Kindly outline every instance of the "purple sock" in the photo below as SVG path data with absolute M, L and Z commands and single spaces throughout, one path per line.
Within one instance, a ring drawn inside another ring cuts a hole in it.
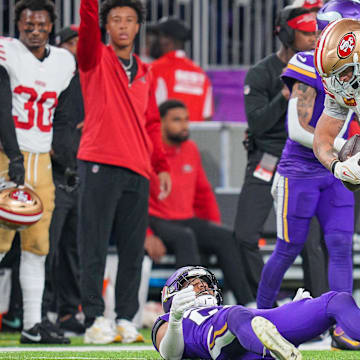
M 303 247 L 303 244 L 297 244 L 287 243 L 281 239 L 277 239 L 276 247 L 263 269 L 257 295 L 257 307 L 260 309 L 268 309 L 273 307 L 275 302 L 285 273 L 292 264 L 297 256 L 301 251 Z
M 333 233 L 324 235 L 329 255 L 329 261 L 328 274 L 330 290 L 342 292 L 342 290 L 351 294 L 352 292 L 353 280 L 352 273 L 353 269 L 352 258 L 352 234 L 347 232 L 340 233 Z
M 336 320 L 337 324 L 341 327 L 348 336 L 355 340 L 360 341 L 360 309 L 356 304 L 352 296 L 348 293 L 344 292 L 340 292 L 331 298 L 328 303 L 327 310 L 327 315 Z

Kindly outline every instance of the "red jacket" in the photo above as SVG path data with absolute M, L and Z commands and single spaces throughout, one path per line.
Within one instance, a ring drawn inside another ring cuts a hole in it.
M 215 196 L 209 183 L 202 165 L 199 151 L 196 145 L 193 141 L 189 140 L 178 146 L 169 146 L 164 144 L 167 159 L 170 166 L 170 172 L 172 180 L 172 190 L 169 196 L 164 200 L 158 200 L 159 190 L 159 181 L 156 175 L 152 174 L 150 186 L 149 214 L 161 218 L 169 220 L 181 220 L 196 217 L 220 223 L 220 213 Z
M 185 56 L 185 51 L 178 50 L 167 53 L 152 63 L 151 65 L 156 85 L 156 98 L 158 105 L 168 99 L 177 99 L 183 101 L 186 105 L 189 111 L 189 117 L 191 121 L 201 121 L 213 115 L 213 100 L 211 83 L 208 77 L 204 71 L 190 59 Z
M 81 21 L 79 30 L 78 61 L 85 108 L 85 121 L 78 153 L 78 159 L 125 167 L 149 179 L 152 170 L 151 161 L 156 172 L 167 171 L 168 167 L 163 150 L 160 127 L 160 118 L 155 99 L 151 73 L 146 65 L 137 58 L 138 71 L 133 83 L 129 84 L 127 76 L 119 60 L 111 46 L 105 46 L 101 41 L 101 36 L 98 18 L 98 0 L 82 0 L 80 10 Z

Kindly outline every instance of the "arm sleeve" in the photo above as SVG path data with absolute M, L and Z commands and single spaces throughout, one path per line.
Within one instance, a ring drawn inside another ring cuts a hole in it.
M 159 348 L 159 352 L 162 357 L 167 360 L 179 360 L 183 358 L 184 348 L 185 347 L 184 343 L 183 332 L 182 321 L 173 321 L 170 316 L 167 330 L 165 335 L 161 341 Z
M 85 72 L 97 66 L 100 60 L 102 47 L 101 38 L 101 33 L 99 25 L 98 0 L 81 0 L 80 11 L 80 19 L 81 19 L 79 31 L 79 38 L 77 54 L 78 64 L 80 69 Z
M 215 196 L 201 163 L 201 159 L 199 159 L 199 167 L 197 177 L 195 196 L 194 203 L 194 207 L 195 215 L 199 218 L 206 220 L 212 221 L 217 223 L 221 223 L 221 218 L 219 208 Z
M 265 74 L 263 69 L 251 68 L 248 73 L 245 80 L 245 85 L 249 86 L 250 92 L 244 97 L 246 114 L 249 128 L 251 133 L 258 136 L 263 134 L 270 130 L 284 115 L 286 113 L 288 101 L 284 97 L 280 91 L 275 97 L 270 100 L 267 89 L 269 85 L 267 81 L 268 75 Z
M 76 163 L 73 146 L 74 144 L 73 134 L 71 126 L 76 121 L 71 121 L 71 116 L 77 113 L 76 110 L 72 110 L 72 106 L 76 106 L 72 95 L 76 89 L 75 78 L 73 78 L 69 85 L 59 96 L 59 101 L 54 114 L 53 125 L 53 137 L 52 148 L 54 152 L 53 158 L 64 170 L 67 168 L 76 169 Z
M 14 122 L 12 116 L 12 95 L 9 75 L 4 67 L 0 65 L 0 139 L 5 153 L 10 160 L 18 157 L 22 156 L 19 147 L 17 140 Z
M 150 76 L 150 87 L 149 102 L 148 107 L 146 113 L 146 129 L 149 136 L 153 144 L 153 152 L 151 160 L 154 169 L 157 174 L 164 171 L 169 171 L 169 166 L 165 154 L 162 141 L 161 131 L 160 116 L 156 103 L 154 87 L 154 84 Z

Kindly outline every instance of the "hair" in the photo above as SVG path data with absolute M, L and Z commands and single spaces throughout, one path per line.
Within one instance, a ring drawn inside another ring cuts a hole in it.
M 182 108 L 186 109 L 187 108 L 185 104 L 181 101 L 173 99 L 171 99 L 164 102 L 159 106 L 159 110 L 161 118 L 165 117 L 166 116 L 168 111 L 175 108 Z
M 23 10 L 28 9 L 32 11 L 39 11 L 43 10 L 47 11 L 50 17 L 52 23 L 54 23 L 56 16 L 55 11 L 55 7 L 53 2 L 49 0 L 20 0 L 20 1 L 16 3 L 15 10 L 15 22 L 18 22 L 20 20 L 21 14 Z
M 119 7 L 130 7 L 134 9 L 136 11 L 138 19 L 138 23 L 142 24 L 143 23 L 145 22 L 146 14 L 145 8 L 141 1 L 142 0 L 106 0 L 102 3 L 100 11 L 100 18 L 101 26 L 104 27 L 107 23 L 107 17 L 112 8 Z

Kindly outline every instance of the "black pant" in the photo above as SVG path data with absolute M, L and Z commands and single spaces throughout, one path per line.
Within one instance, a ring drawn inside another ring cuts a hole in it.
M 179 267 L 190 265 L 202 265 L 200 254 L 216 254 L 220 268 L 223 272 L 225 282 L 233 292 L 239 304 L 245 304 L 254 301 L 253 297 L 244 272 L 240 254 L 233 237 L 232 231 L 222 226 L 219 226 L 210 222 L 196 218 L 185 220 L 167 220 L 154 217 L 150 217 L 150 226 L 156 235 L 160 237 L 169 251 L 174 253 L 176 257 L 176 266 Z
M 235 237 L 242 251 L 244 268 L 245 268 L 248 281 L 250 285 L 254 296 L 256 297 L 257 290 L 264 264 L 263 259 L 258 246 L 258 241 L 265 222 L 273 206 L 273 199 L 271 193 L 272 179 L 269 183 L 253 176 L 254 171 L 263 156 L 263 152 L 258 151 L 248 152 L 248 161 L 245 176 L 245 180 L 239 196 L 237 211 L 235 221 Z M 304 262 L 306 267 L 305 274 L 309 275 L 308 268 L 313 269 L 310 276 L 306 277 L 307 283 L 311 283 L 312 290 L 320 295 L 326 288 L 327 279 L 327 275 L 324 269 L 325 256 L 320 246 L 318 246 L 320 234 L 316 229 L 316 222 L 312 222 L 309 233 L 307 242 L 310 242 L 305 247 L 303 253 Z M 316 237 L 316 239 L 311 238 Z
M 69 193 L 59 187 L 59 184 L 55 183 L 56 187 L 55 196 L 55 206 L 50 227 L 50 250 L 46 260 L 46 277 L 44 294 L 43 313 L 49 310 L 57 310 L 59 317 L 69 314 L 76 314 L 81 302 L 79 280 L 79 256 L 77 236 L 78 204 L 77 205 L 78 196 L 77 191 Z
M 132 319 L 138 308 L 138 291 L 141 275 L 141 269 L 144 252 L 144 243 L 147 224 L 149 181 L 145 178 L 125 168 L 84 161 L 79 161 L 78 170 L 80 179 L 78 232 L 80 249 L 80 262 L 81 266 L 80 279 L 82 302 L 82 307 L 87 319 L 87 327 L 94 318 L 103 315 L 104 305 L 102 294 L 104 273 L 109 241 L 111 232 L 116 240 L 119 260 L 115 290 L 115 310 L 117 318 Z

